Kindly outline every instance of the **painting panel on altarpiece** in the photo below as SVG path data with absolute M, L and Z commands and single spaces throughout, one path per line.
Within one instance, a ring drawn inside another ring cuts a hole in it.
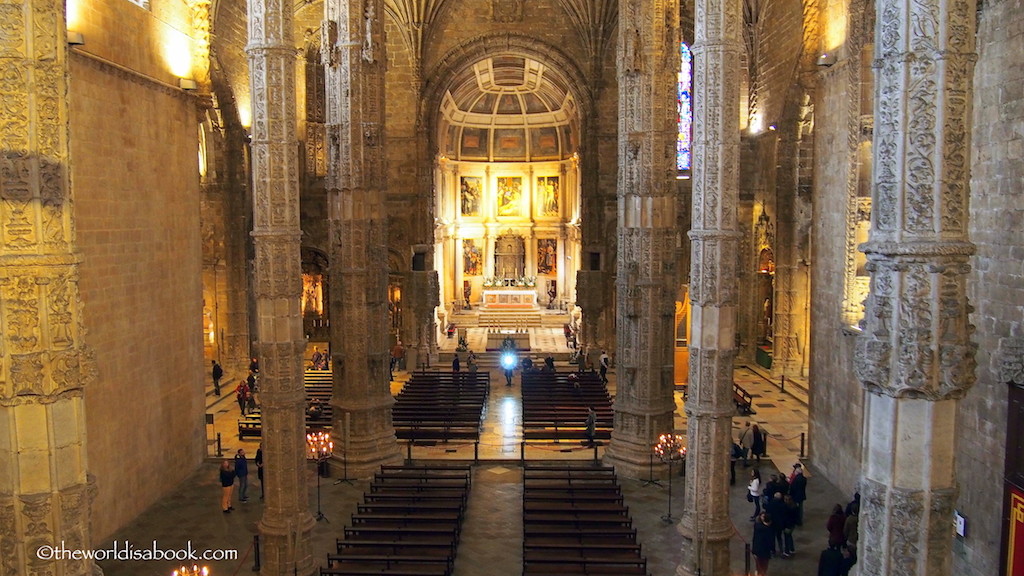
M 461 212 L 462 216 L 479 216 L 482 193 L 482 177 L 463 176 L 460 180 L 460 196 Z
M 463 239 L 463 256 L 464 260 L 463 267 L 463 274 L 466 276 L 480 276 L 482 273 L 482 252 L 481 247 L 477 245 L 475 239 Z
M 497 216 L 522 216 L 522 177 L 497 177 Z
M 541 176 L 537 178 L 537 201 L 542 216 L 552 216 L 557 217 L 559 214 L 559 203 L 560 185 L 559 176 Z
M 552 275 L 557 273 L 557 239 L 537 239 L 537 271 L 538 275 Z

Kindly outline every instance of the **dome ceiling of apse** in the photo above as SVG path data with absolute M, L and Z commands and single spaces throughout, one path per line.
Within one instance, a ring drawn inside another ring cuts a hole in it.
M 537 61 L 514 55 L 488 57 L 463 70 L 453 78 L 442 102 L 440 128 L 440 148 L 449 159 L 467 161 L 510 162 L 563 160 L 571 157 L 577 151 L 578 111 L 563 75 Z

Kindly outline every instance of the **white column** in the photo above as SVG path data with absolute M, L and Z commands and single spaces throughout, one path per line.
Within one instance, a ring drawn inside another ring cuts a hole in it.
M 975 345 L 972 341 L 966 281 L 974 248 L 968 237 L 971 102 L 975 52 L 976 3 L 944 0 L 877 0 L 874 158 L 870 239 L 863 247 L 871 277 L 863 332 L 857 344 L 854 367 L 867 392 L 861 487 L 862 500 L 860 552 L 860 573 L 866 576 L 943 576 L 951 574 L 953 508 L 957 493 L 954 453 L 956 444 L 958 401 L 975 382 Z
M 736 354 L 734 335 L 736 331 L 738 242 L 740 237 L 738 217 L 739 95 L 741 40 L 741 13 L 739 0 L 698 0 L 694 48 L 694 85 L 699 92 L 694 99 L 694 153 L 691 249 L 689 392 L 685 408 L 688 420 L 687 479 L 680 532 L 683 536 L 683 558 L 676 572 L 681 576 L 729 574 L 729 540 L 733 528 L 729 516 L 729 452 L 731 445 L 731 425 L 735 410 L 732 400 L 733 361 Z

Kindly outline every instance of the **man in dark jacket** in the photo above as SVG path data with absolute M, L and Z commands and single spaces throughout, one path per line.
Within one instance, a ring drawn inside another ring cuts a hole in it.
M 820 554 L 817 575 L 820 576 L 840 576 L 842 572 L 844 560 L 843 556 L 838 547 L 830 546 Z
M 806 499 L 806 492 L 807 480 L 803 473 L 802 465 L 797 464 L 789 489 L 789 494 L 797 505 L 797 511 L 796 524 L 802 526 L 804 502 Z
M 224 373 L 222 368 L 216 360 L 212 360 L 212 375 L 214 390 L 216 397 L 221 395 L 220 385 L 220 381 Z
M 753 532 L 751 547 L 751 553 L 754 555 L 756 564 L 756 575 L 763 576 L 767 574 L 768 566 L 772 553 L 774 545 L 774 529 L 772 525 L 771 517 L 767 512 L 762 512 L 755 522 Z
M 783 500 L 783 496 L 781 492 L 775 491 L 772 497 L 765 505 L 765 510 L 772 519 L 772 527 L 774 532 L 773 551 L 774 555 L 782 555 L 784 551 L 783 530 L 786 516 L 788 515 L 788 510 Z

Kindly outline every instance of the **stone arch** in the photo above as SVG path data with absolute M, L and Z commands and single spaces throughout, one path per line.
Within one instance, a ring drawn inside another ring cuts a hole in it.
M 426 126 L 431 153 L 437 153 L 438 144 L 435 130 L 442 99 L 451 79 L 460 71 L 478 61 L 497 54 L 505 54 L 528 57 L 558 69 L 568 82 L 569 90 L 579 106 L 580 133 L 586 133 L 586 120 L 595 109 L 593 94 L 583 72 L 574 60 L 557 48 L 539 39 L 520 34 L 508 33 L 499 33 L 474 38 L 449 50 L 425 76 L 425 83 L 419 113 L 421 125 Z M 580 147 L 587 139 L 580 137 Z

